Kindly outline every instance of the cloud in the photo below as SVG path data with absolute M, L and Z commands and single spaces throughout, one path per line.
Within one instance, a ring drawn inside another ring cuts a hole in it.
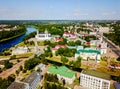
M 113 12 L 103 12 L 102 15 L 105 16 L 116 15 L 118 13 L 115 11 L 111 11 Z

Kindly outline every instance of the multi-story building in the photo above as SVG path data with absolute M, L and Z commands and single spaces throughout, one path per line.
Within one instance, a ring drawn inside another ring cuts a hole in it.
M 27 83 L 21 82 L 14 82 L 6 89 L 29 89 L 29 85 Z
M 21 82 L 17 81 L 13 82 L 7 89 L 36 89 L 39 83 L 42 78 L 41 74 L 37 72 L 35 72 L 35 71 L 31 73 L 25 80 Z
M 110 75 L 103 73 L 92 70 L 82 70 L 81 74 L 80 75 L 80 86 L 84 87 L 86 89 L 110 89 Z
M 77 52 L 75 54 L 75 58 L 76 60 L 79 56 L 86 60 L 89 58 L 90 59 L 94 59 L 98 61 L 100 60 L 101 54 L 100 56 L 100 51 L 99 50 L 91 49 L 79 49 L 81 50 L 77 50 Z
M 30 84 L 29 85 L 29 89 L 36 89 L 42 77 L 41 77 L 40 73 L 36 72 L 33 72 L 22 82 Z

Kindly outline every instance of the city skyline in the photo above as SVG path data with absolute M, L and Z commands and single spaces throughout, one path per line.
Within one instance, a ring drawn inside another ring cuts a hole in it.
M 10 1 L 8 0 L 2 0 L 0 4 L 0 20 L 120 20 L 120 0 L 115 0 L 117 1 L 111 0 L 33 0 L 19 0 L 21 1 L 15 0 Z

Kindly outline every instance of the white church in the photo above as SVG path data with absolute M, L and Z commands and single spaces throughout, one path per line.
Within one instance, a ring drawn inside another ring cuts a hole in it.
M 38 41 L 51 40 L 53 39 L 52 35 L 49 33 L 48 32 L 46 29 L 44 33 L 39 33 L 39 31 L 37 31 L 37 35 L 35 37 L 37 40 Z

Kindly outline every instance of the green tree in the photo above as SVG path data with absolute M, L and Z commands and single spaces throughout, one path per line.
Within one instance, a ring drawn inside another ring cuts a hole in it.
M 68 59 L 66 57 L 62 56 L 61 57 L 61 61 L 63 64 L 63 65 L 67 63 L 68 61 Z
M 16 75 L 18 76 L 19 75 L 19 71 L 17 69 L 16 71 Z
M 81 45 L 81 41 L 80 40 L 76 40 L 78 41 L 75 41 L 75 45 Z
M 82 58 L 80 56 L 79 58 L 78 56 L 77 61 L 74 62 L 74 67 L 76 68 L 80 68 L 81 66 L 81 62 Z
M 16 55 L 12 55 L 10 58 L 10 60 L 15 59 L 16 59 Z
M 34 58 L 27 60 L 24 65 L 25 69 L 29 70 L 34 68 L 36 65 L 40 63 L 40 60 L 37 58 Z
M 14 74 L 12 74 L 8 76 L 8 80 L 10 80 L 11 82 L 15 82 L 14 81 L 16 77 Z
M 4 62 L 4 67 L 7 69 L 11 68 L 13 65 L 13 63 L 12 63 L 7 60 Z
M 23 66 L 21 65 L 19 68 L 20 72 L 21 71 L 23 70 Z
M 44 45 L 48 45 L 52 42 L 46 40 L 44 41 Z
M 74 41 L 70 41 L 66 44 L 69 46 L 75 46 L 75 42 Z
M 120 61 L 120 55 L 117 59 L 117 61 Z

